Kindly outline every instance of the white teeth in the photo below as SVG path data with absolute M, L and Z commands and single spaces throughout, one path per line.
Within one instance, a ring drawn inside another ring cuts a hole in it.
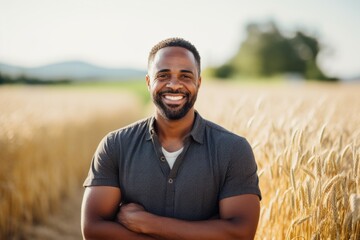
M 165 98 L 169 100 L 175 101 L 180 100 L 184 97 L 182 96 L 173 96 L 165 95 Z

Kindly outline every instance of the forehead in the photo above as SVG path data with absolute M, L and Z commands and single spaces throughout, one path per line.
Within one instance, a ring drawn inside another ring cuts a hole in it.
M 185 68 L 196 68 L 196 61 L 194 56 L 192 52 L 184 48 L 180 47 L 167 47 L 160 49 L 155 55 L 153 61 L 152 66 L 156 68 L 182 67 Z

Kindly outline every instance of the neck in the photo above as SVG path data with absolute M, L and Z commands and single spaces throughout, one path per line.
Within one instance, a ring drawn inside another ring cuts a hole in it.
M 178 120 L 170 120 L 165 118 L 157 111 L 155 116 L 157 133 L 163 146 L 166 145 L 171 142 L 179 142 L 176 145 L 182 144 L 184 137 L 191 131 L 195 116 L 195 112 L 192 108 L 184 117 Z

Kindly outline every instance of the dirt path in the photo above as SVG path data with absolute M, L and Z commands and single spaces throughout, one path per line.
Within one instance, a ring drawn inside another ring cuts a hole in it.
M 25 239 L 36 240 L 44 239 L 51 240 L 77 240 L 82 239 L 80 228 L 80 210 L 83 193 L 83 188 L 80 188 L 75 195 L 68 199 L 64 200 L 63 204 L 57 212 L 49 217 L 44 223 L 38 225 L 34 225 L 29 227 L 25 230 Z

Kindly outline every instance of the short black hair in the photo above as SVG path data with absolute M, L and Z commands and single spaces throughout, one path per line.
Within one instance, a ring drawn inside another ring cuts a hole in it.
M 198 51 L 194 45 L 188 41 L 182 38 L 175 37 L 173 38 L 169 38 L 161 41 L 155 45 L 154 45 L 149 54 L 148 59 L 148 67 L 149 69 L 150 65 L 151 62 L 154 58 L 157 52 L 161 49 L 167 47 L 180 47 L 184 48 L 188 50 L 193 54 L 196 61 L 199 74 L 200 76 L 201 68 L 201 60 L 200 55 Z

